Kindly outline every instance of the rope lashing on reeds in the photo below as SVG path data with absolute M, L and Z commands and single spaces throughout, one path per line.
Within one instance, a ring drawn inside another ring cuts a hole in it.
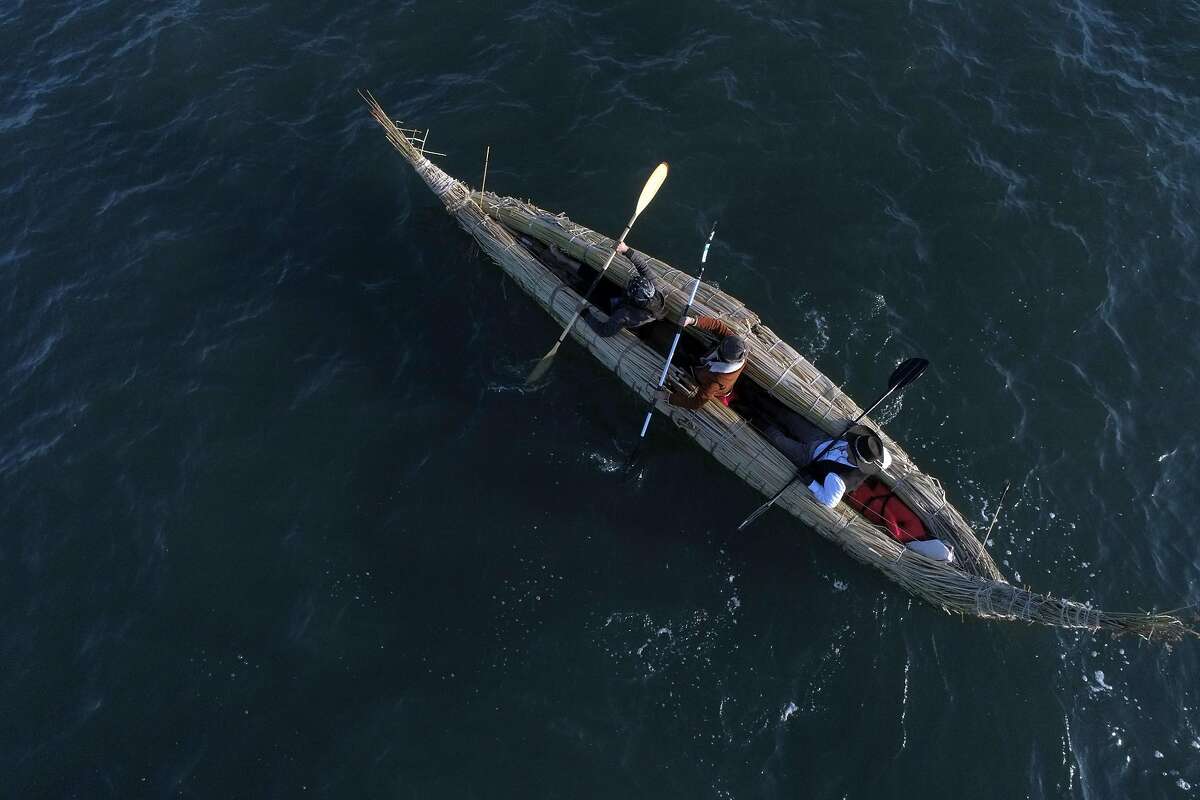
M 779 386 L 788 375 L 792 368 L 804 359 L 800 354 L 796 353 L 794 359 L 784 369 L 780 371 L 778 378 L 767 389 L 768 393 L 773 393 L 775 389 Z M 766 351 L 765 355 L 769 356 L 775 346 L 774 344 Z

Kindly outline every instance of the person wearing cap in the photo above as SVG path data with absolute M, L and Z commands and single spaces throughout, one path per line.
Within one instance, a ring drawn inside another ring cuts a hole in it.
M 588 325 L 602 338 L 608 338 L 616 335 L 622 330 L 638 328 L 649 323 L 663 319 L 668 314 L 665 296 L 658 289 L 653 279 L 653 275 L 645 258 L 631 250 L 622 242 L 617 247 L 617 252 L 627 256 L 639 274 L 630 279 L 621 298 L 615 302 L 615 306 L 605 321 L 601 322 L 592 314 L 591 309 L 584 309 L 581 315 Z
M 699 329 L 721 337 L 719 344 L 702 358 L 692 371 L 697 384 L 697 391 L 693 396 L 681 391 L 658 390 L 655 394 L 656 399 L 665 401 L 672 405 L 694 410 L 701 408 L 707 401 L 714 400 L 726 403 L 732 394 L 734 386 L 744 369 L 748 352 L 748 346 L 745 338 L 737 334 L 733 328 L 717 318 L 702 315 L 695 317 L 686 317 L 683 326 L 694 325 Z

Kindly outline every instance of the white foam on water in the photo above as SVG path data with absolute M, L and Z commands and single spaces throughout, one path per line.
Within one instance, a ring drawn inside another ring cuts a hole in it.
M 617 460 L 598 452 L 587 453 L 587 458 L 598 466 L 601 472 L 609 474 L 619 471 L 622 466 L 621 462 Z

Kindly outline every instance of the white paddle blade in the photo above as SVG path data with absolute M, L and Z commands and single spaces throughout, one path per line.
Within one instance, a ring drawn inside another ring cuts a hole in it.
M 662 162 L 657 167 L 647 181 L 643 189 L 639 198 L 633 219 L 635 220 L 651 202 L 667 178 L 668 170 L 668 166 L 667 162 Z

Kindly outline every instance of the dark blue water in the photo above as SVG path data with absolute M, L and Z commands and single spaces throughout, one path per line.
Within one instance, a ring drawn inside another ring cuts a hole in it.
M 883 417 L 970 518 L 985 528 L 1006 481 L 1014 486 L 989 546 L 1016 582 L 1121 610 L 1200 603 L 1200 403 L 1200 3 L 1005 3 L 438 3 L 9 2 L 0 5 L 0 305 L 5 325 L 0 351 L 0 772 L 6 797 L 769 797 L 1195 797 L 1200 790 L 1200 651 L 944 616 L 778 513 L 738 536 L 732 527 L 760 498 L 658 419 L 639 480 L 625 484 L 613 470 L 638 429 L 639 403 L 576 347 L 563 352 L 545 389 L 524 393 L 521 378 L 556 335 L 552 323 L 476 251 L 385 142 L 353 91 L 370 87 L 393 115 L 425 128 L 444 168 L 476 184 L 490 144 L 489 188 L 537 201 L 605 232 L 620 229 L 647 169 L 667 158 L 672 175 L 630 241 L 686 269 L 714 217 L 722 223 L 709 272 L 865 403 L 898 358 L 924 354 L 935 368 Z

